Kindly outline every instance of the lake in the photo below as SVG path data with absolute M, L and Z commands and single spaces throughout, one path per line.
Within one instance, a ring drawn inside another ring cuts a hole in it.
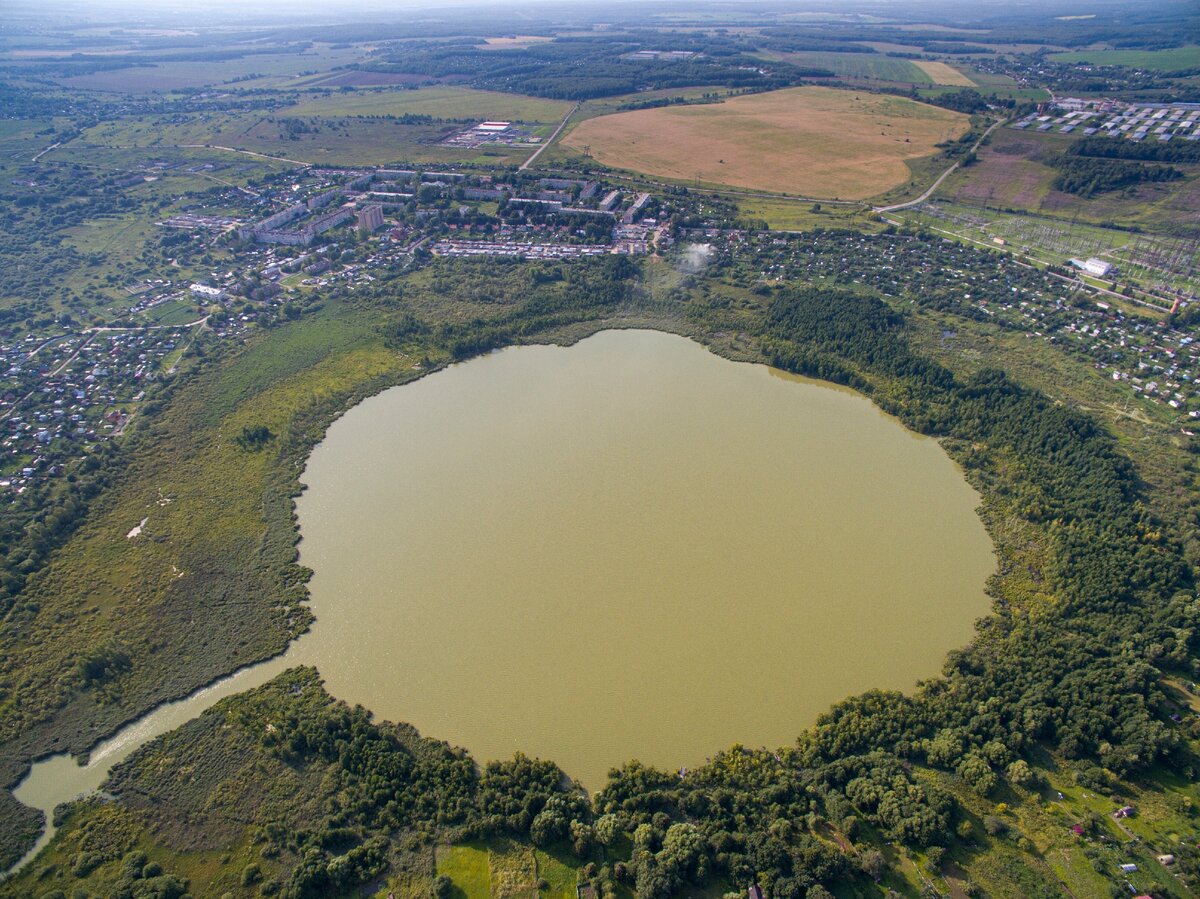
M 315 571 L 310 587 L 316 623 L 288 657 L 318 666 L 332 694 L 470 750 L 481 762 L 522 752 L 552 759 L 590 788 L 600 788 L 608 768 L 633 758 L 669 768 L 694 766 L 732 743 L 774 747 L 788 744 L 833 702 L 870 688 L 911 689 L 918 679 L 936 675 L 948 650 L 971 640 L 974 620 L 990 609 L 983 586 L 996 565 L 990 541 L 975 511 L 980 499 L 936 441 L 915 435 L 857 393 L 717 356 L 686 338 L 653 331 L 604 331 L 571 347 L 535 346 L 505 349 L 367 399 L 334 423 L 307 463 L 299 505 L 302 562 Z

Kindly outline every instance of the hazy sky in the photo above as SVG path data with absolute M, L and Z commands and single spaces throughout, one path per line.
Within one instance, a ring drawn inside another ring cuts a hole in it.
M 608 10 L 618 20 L 626 10 L 644 17 L 662 9 L 683 12 L 700 11 L 707 7 L 724 12 L 740 7 L 771 12 L 826 12 L 837 15 L 860 13 L 898 17 L 926 16 L 943 20 L 971 21 L 991 16 L 1015 14 L 1049 18 L 1066 13 L 1101 13 L 1129 6 L 1168 8 L 1199 5 L 1196 0 L 772 0 L 730 0 L 689 2 L 661 0 L 489 0 L 261 0 L 39 0 L 0 0 L 1 13 L 9 26 L 35 25 L 59 27 L 85 23 L 113 26 L 141 23 L 158 27 L 170 27 L 329 22 L 380 20 L 395 22 L 404 18 L 437 19 L 443 12 L 461 15 L 464 10 L 478 9 L 494 23 L 497 12 L 511 17 L 514 29 L 532 19 L 554 20 L 584 16 L 593 21 L 604 21 Z
M 134 14 L 159 19 L 169 19 L 182 13 L 193 15 L 198 12 L 231 14 L 241 18 L 269 15 L 273 18 L 302 10 L 306 14 L 318 14 L 330 20 L 345 20 L 363 12 L 373 14 L 419 10 L 425 12 L 468 7 L 504 8 L 519 10 L 524 8 L 585 7 L 596 9 L 641 8 L 670 5 L 688 9 L 711 5 L 727 8 L 732 5 L 757 6 L 778 11 L 786 9 L 827 11 L 833 13 L 870 9 L 900 11 L 938 7 L 981 10 L 990 7 L 1017 11 L 1023 7 L 1031 11 L 1043 6 L 1047 10 L 1082 4 L 1068 0 L 1027 0 L 1015 3 L 1008 0 L 985 0 L 967 3 L 961 0 L 798 0 L 765 3 L 754 0 L 722 0 L 720 4 L 629 0 L 514 0 L 343 0 L 337 3 L 326 0 L 143 0 L 2 0 L 0 6 L 10 13 L 68 16 L 73 19 L 105 18 L 113 14 Z M 1105 0 L 1100 0 L 1095 6 L 1111 5 Z

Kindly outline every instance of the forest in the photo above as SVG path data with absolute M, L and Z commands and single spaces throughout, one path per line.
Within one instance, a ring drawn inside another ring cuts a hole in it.
M 473 87 L 510 91 L 557 99 L 582 100 L 648 90 L 691 86 L 701 84 L 736 89 L 773 89 L 793 85 L 806 77 L 828 77 L 824 69 L 804 68 L 783 62 L 766 62 L 751 55 L 754 45 L 718 37 L 681 42 L 663 34 L 633 34 L 608 37 L 561 37 L 523 49 L 498 52 L 479 49 L 473 42 L 413 42 L 393 44 L 381 53 L 379 59 L 362 65 L 365 70 L 425 75 L 433 78 L 466 77 Z M 630 57 L 637 51 L 669 52 L 680 47 L 696 54 L 686 59 Z
M 1134 141 L 1116 137 L 1093 136 L 1080 139 L 1068 148 L 1065 155 L 1084 158 L 1131 160 L 1158 162 L 1193 163 L 1200 162 L 1200 143 L 1192 141 Z
M 1054 189 L 1084 197 L 1092 197 L 1098 194 L 1146 183 L 1158 183 L 1179 180 L 1185 177 L 1182 171 L 1172 166 L 1148 165 L 1107 158 L 1062 154 L 1051 163 L 1058 173 L 1052 183 Z

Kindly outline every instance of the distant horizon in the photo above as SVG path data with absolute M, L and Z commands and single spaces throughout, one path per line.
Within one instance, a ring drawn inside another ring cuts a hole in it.
M 727 10 L 733 7 L 775 15 L 793 10 L 828 14 L 833 17 L 878 15 L 908 18 L 917 11 L 944 19 L 977 20 L 979 13 L 990 8 L 1012 12 L 1012 4 L 998 0 L 967 3 L 962 0 L 843 0 L 834 4 L 823 0 L 799 0 L 783 3 L 772 0 L 727 0 L 723 2 L 686 3 L 678 0 L 655 0 L 650 4 L 628 0 L 523 0 L 516 4 L 494 0 L 437 0 L 432 4 L 415 0 L 357 0 L 334 9 L 317 0 L 254 0 L 248 3 L 235 0 L 176 0 L 168 6 L 144 0 L 102 0 L 99 4 L 78 0 L 51 0 L 35 3 L 30 0 L 17 0 L 7 4 L 8 30 L 52 17 L 57 28 L 79 25 L 120 27 L 121 17 L 132 16 L 156 27 L 222 27 L 275 26 L 283 19 L 300 26 L 324 22 L 348 23 L 363 18 L 374 20 L 419 10 L 422 19 L 439 18 L 439 13 L 488 12 L 502 8 L 512 19 L 512 30 L 520 31 L 523 11 L 602 14 L 606 8 L 618 12 L 635 9 L 644 17 L 655 9 L 697 12 L 711 8 Z M 1112 0 L 1056 0 L 1032 3 L 1025 12 L 1035 18 L 1051 19 L 1066 14 L 1102 16 L 1108 10 L 1142 6 L 1161 8 L 1190 5 L 1191 0 L 1135 0 L 1123 3 Z

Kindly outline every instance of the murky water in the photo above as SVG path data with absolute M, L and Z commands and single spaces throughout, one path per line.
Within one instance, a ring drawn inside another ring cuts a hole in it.
M 316 571 L 310 587 L 317 624 L 301 644 L 335 695 L 469 749 L 482 761 L 522 751 L 553 759 L 593 789 L 601 785 L 608 768 L 631 758 L 670 767 L 694 765 L 732 743 L 786 745 L 832 702 L 872 687 L 905 688 L 938 671 L 946 651 L 971 639 L 973 620 L 988 610 L 983 583 L 995 566 L 990 542 L 974 511 L 979 499 L 935 441 L 914 435 L 855 393 L 719 358 L 685 338 L 649 331 L 608 331 L 568 348 L 528 347 L 507 349 L 369 399 L 337 421 L 309 461 L 300 508 L 302 562 Z
M 39 762 L 15 792 L 20 801 L 45 811 L 100 786 L 111 767 L 149 740 L 183 724 L 225 696 L 260 685 L 293 664 L 316 664 L 332 694 L 470 750 L 481 762 L 520 751 L 553 759 L 592 789 L 601 787 L 608 768 L 633 758 L 666 767 L 693 766 L 731 743 L 776 746 L 788 743 L 834 701 L 871 688 L 905 689 L 938 671 L 946 651 L 971 639 L 973 620 L 988 610 L 983 583 L 995 566 L 990 542 L 974 511 L 979 499 L 935 441 L 910 433 L 858 394 L 758 366 L 728 362 L 681 337 L 648 331 L 608 331 L 569 347 L 509 348 L 367 399 L 334 424 L 310 458 L 299 503 L 302 561 L 316 570 L 311 587 L 316 623 L 285 655 L 245 670 L 181 701 L 161 706 L 96 748 L 86 768 L 61 755 Z

